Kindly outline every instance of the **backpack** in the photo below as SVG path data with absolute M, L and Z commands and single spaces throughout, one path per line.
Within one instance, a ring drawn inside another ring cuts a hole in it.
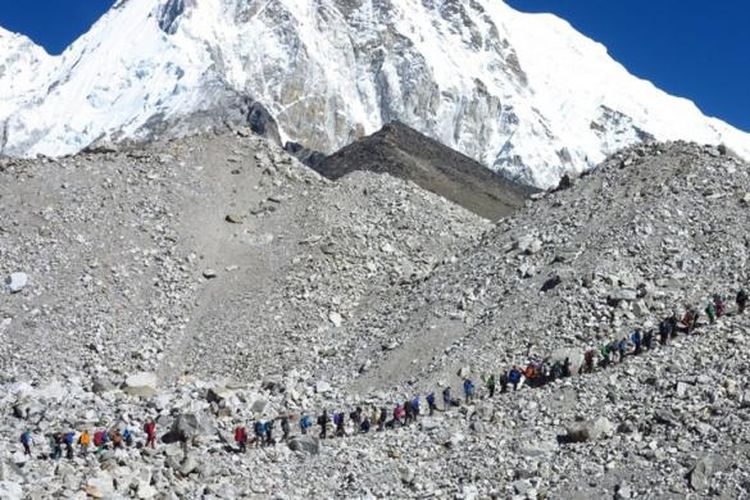
M 27 431 L 21 434 L 20 440 L 23 445 L 27 445 L 31 444 L 31 437 L 30 433 Z
M 311 425 L 311 420 L 309 416 L 305 415 L 302 419 L 300 423 L 301 427 L 307 429 L 305 428 L 309 428 Z
M 65 435 L 64 440 L 66 445 L 72 445 L 74 442 L 74 433 L 70 432 L 66 434 Z

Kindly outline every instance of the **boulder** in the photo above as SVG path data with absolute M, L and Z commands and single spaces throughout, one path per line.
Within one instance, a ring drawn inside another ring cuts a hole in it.
M 708 457 L 703 457 L 698 460 L 689 474 L 689 483 L 691 488 L 696 491 L 703 491 L 708 487 L 710 478 L 713 472 L 713 461 Z
M 315 386 L 315 392 L 319 394 L 323 394 L 331 391 L 331 387 L 330 384 L 324 381 L 318 381 Z
M 142 372 L 129 376 L 125 381 L 122 388 L 125 393 L 135 396 L 146 398 L 150 398 L 156 395 L 158 382 L 158 379 L 156 374 L 152 372 Z
M 337 328 L 341 327 L 343 323 L 343 317 L 338 312 L 332 311 L 331 313 L 330 311 L 328 318 L 331 323 Z
M 191 441 L 201 436 L 214 436 L 215 430 L 211 422 L 200 414 L 192 413 L 182 413 L 176 417 L 171 426 L 170 431 L 165 437 L 165 441 L 170 442 L 182 441 L 183 440 Z
M 28 282 L 28 274 L 21 272 L 17 272 L 11 274 L 6 280 L 6 285 L 8 290 L 12 295 L 21 291 L 27 286 Z
M 519 251 L 528 255 L 532 255 L 538 253 L 542 248 L 543 244 L 541 240 L 531 235 L 527 235 L 517 239 L 516 246 Z
M 616 307 L 622 302 L 630 302 L 634 301 L 638 299 L 638 295 L 636 290 L 628 288 L 621 288 L 611 292 L 608 296 L 607 299 L 608 304 L 612 307 Z
M 0 498 L 7 500 L 21 500 L 24 498 L 23 491 L 22 487 L 18 484 L 13 482 L 7 481 L 0 481 Z
M 577 423 L 571 425 L 566 428 L 566 437 L 568 442 L 579 442 L 594 441 L 612 436 L 614 433 L 615 428 L 611 421 L 605 417 L 599 417 L 595 419 Z
M 288 447 L 293 451 L 307 453 L 311 455 L 317 455 L 320 451 L 320 442 L 318 438 L 308 435 L 297 435 L 288 440 Z

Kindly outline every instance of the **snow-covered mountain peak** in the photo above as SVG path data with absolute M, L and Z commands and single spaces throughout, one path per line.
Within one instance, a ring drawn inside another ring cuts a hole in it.
M 122 0 L 59 58 L 37 55 L 32 61 L 20 56 L 5 63 L 6 69 L 26 77 L 13 91 L 1 90 L 0 127 L 3 153 L 20 155 L 72 153 L 96 140 L 143 139 L 165 134 L 180 134 L 246 118 L 246 109 L 238 104 L 258 100 L 277 119 L 283 136 L 328 153 L 397 119 L 486 164 L 541 186 L 555 185 L 562 172 L 590 167 L 618 148 L 643 140 L 687 139 L 703 143 L 723 143 L 750 158 L 750 136 L 714 119 L 704 117 L 690 101 L 671 97 L 632 75 L 610 58 L 603 46 L 588 39 L 554 15 L 523 14 L 496 0 Z

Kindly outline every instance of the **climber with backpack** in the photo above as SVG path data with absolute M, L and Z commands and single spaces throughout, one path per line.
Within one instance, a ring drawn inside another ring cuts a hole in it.
M 416 421 L 420 415 L 421 400 L 419 395 L 416 395 L 410 402 L 412 410 L 413 418 Z
M 513 388 L 514 392 L 517 390 L 518 386 L 522 379 L 522 373 L 520 369 L 514 364 L 508 374 L 508 379 Z
M 310 416 L 306 414 L 303 414 L 300 420 L 300 430 L 301 434 L 306 435 L 309 428 L 312 427 L 312 420 Z
M 32 456 L 31 447 L 33 443 L 33 439 L 31 433 L 27 430 L 22 433 L 20 437 L 20 441 L 24 449 L 24 456 Z
M 288 415 L 283 415 L 280 420 L 280 424 L 282 432 L 282 441 L 286 441 L 289 437 L 291 429 L 290 426 L 290 420 Z
M 345 437 L 345 430 L 344 426 L 345 422 L 344 415 L 342 412 L 334 412 L 333 421 L 334 426 L 335 430 L 335 437 Z
M 739 314 L 743 314 L 748 302 L 748 295 L 744 289 L 740 289 L 736 296 L 736 302 Z
M 428 405 L 429 415 L 433 416 L 435 411 L 437 410 L 435 399 L 435 393 L 433 392 L 429 392 L 426 397 L 426 401 Z
M 91 438 L 88 430 L 83 430 L 78 439 L 79 451 L 80 455 L 85 457 L 88 453 L 88 449 L 91 443 Z
M 329 420 L 327 410 L 323 410 L 323 413 L 317 418 L 317 423 L 320 427 L 320 431 L 319 438 L 324 439 L 327 437 L 328 423 Z
M 256 447 L 260 447 L 264 444 L 265 431 L 265 427 L 262 421 L 258 420 L 254 422 L 253 427 L 254 437 L 253 442 Z
M 99 430 L 94 433 L 94 445 L 97 452 L 101 452 L 107 448 L 108 438 L 107 432 L 103 430 Z
M 156 424 L 153 419 L 149 419 L 144 426 L 144 430 L 147 437 L 145 445 L 146 447 L 151 446 L 151 448 L 155 448 L 156 436 Z
M 448 411 L 452 403 L 451 390 L 450 386 L 446 386 L 443 390 L 442 393 L 443 405 L 444 411 Z
M 654 333 L 654 332 L 653 328 L 649 328 L 643 336 L 642 345 L 647 349 L 650 351 L 652 348 Z
M 124 442 L 127 447 L 132 447 L 134 443 L 134 438 L 132 432 L 128 429 L 130 428 L 125 428 L 122 432 L 121 434 Z
M 388 412 L 386 408 L 385 407 L 381 407 L 379 415 L 378 420 L 377 419 L 378 426 L 377 430 L 381 432 L 385 430 L 386 425 L 388 418 Z
M 713 302 L 717 320 L 723 316 L 726 310 L 726 306 L 723 297 L 719 294 L 714 294 L 713 298 Z
M 592 373 L 594 369 L 595 349 L 590 348 L 585 351 L 584 356 L 584 368 L 587 373 Z
M 484 382 L 489 394 L 489 398 L 493 398 L 495 393 L 496 387 L 496 381 L 494 373 L 490 373 L 488 377 L 486 374 L 483 378 L 483 382 Z
M 670 339 L 673 335 L 671 329 L 671 323 L 669 318 L 664 318 L 659 324 L 659 340 L 661 345 L 668 345 Z
M 630 339 L 634 346 L 634 350 L 633 355 L 639 355 L 642 351 L 642 334 L 640 329 L 636 328 L 631 335 Z
M 466 404 L 470 404 L 473 398 L 475 387 L 473 381 L 470 379 L 466 378 L 463 383 L 463 387 L 465 398 Z
M 709 320 L 709 324 L 714 324 L 716 319 L 716 308 L 714 303 L 710 302 L 706 305 L 705 310 L 704 310 Z
M 359 426 L 360 433 L 364 434 L 368 433 L 371 427 L 371 425 L 369 417 L 365 415 L 362 420 Z
M 270 420 L 265 423 L 264 427 L 265 439 L 265 444 L 268 446 L 275 446 L 275 441 L 273 438 L 273 432 L 275 424 L 275 420 Z
M 238 447 L 238 451 L 242 453 L 246 452 L 247 438 L 247 432 L 244 426 L 236 426 L 234 433 L 234 439 Z
M 52 447 L 53 451 L 52 456 L 53 459 L 58 460 L 62 457 L 62 448 L 64 440 L 64 435 L 60 432 L 55 432 L 51 437 Z
M 67 432 L 64 436 L 64 441 L 66 449 L 66 457 L 68 460 L 72 460 L 74 456 L 74 450 L 73 446 L 75 443 L 75 433 L 71 431 L 72 432 Z

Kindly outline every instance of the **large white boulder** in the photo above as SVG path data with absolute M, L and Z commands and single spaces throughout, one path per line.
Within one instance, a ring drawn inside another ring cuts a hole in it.
M 152 372 L 139 372 L 127 378 L 123 386 L 123 391 L 128 394 L 145 398 L 150 398 L 156 395 L 158 383 L 158 378 L 156 374 Z

